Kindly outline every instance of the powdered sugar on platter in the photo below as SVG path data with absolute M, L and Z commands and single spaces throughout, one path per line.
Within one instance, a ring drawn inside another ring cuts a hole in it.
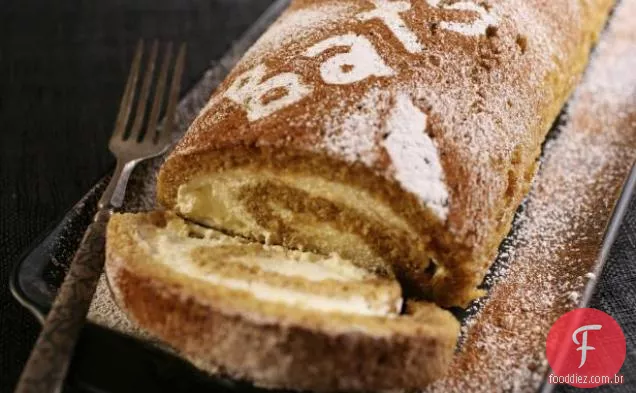
M 463 328 L 463 344 L 451 368 L 462 371 L 437 382 L 426 391 L 433 392 L 536 392 L 548 368 L 544 355 L 546 337 L 550 327 L 559 316 L 577 306 L 587 282 L 595 277 L 594 272 L 604 232 L 618 194 L 636 156 L 636 74 L 627 71 L 636 68 L 636 30 L 632 26 L 636 11 L 636 1 L 624 1 L 615 11 L 615 15 L 597 48 L 584 80 L 577 90 L 565 115 L 567 123 L 557 129 L 545 146 L 541 167 L 531 192 L 516 219 L 512 237 L 502 249 L 500 259 L 489 276 L 492 287 L 488 298 L 473 305 L 478 311 L 465 322 Z

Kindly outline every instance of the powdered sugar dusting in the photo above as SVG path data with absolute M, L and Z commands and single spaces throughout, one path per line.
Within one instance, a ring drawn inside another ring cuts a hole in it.
M 362 35 L 348 34 L 334 36 L 319 42 L 309 48 L 305 51 L 304 55 L 310 57 L 316 57 L 330 48 L 341 47 L 349 47 L 349 52 L 336 55 L 323 62 L 320 67 L 320 70 L 323 81 L 328 84 L 339 85 L 344 85 L 354 83 L 368 78 L 372 76 L 383 77 L 393 76 L 395 74 L 393 70 L 387 66 L 370 41 Z
M 478 36 L 486 33 L 486 29 L 490 26 L 498 26 L 498 18 L 492 13 L 488 11 L 482 6 L 468 2 L 458 2 L 445 7 L 445 8 L 449 9 L 464 10 L 471 11 L 477 14 L 478 18 L 472 23 L 442 22 L 441 27 L 462 34 L 469 36 Z
M 300 9 L 287 11 L 276 21 L 258 41 L 258 43 L 250 48 L 245 54 L 242 60 L 243 63 L 253 63 L 255 61 L 262 61 L 263 56 L 274 52 L 280 48 L 293 43 L 297 44 L 302 42 L 313 35 L 315 31 L 332 26 L 344 20 L 349 16 L 352 9 L 352 5 L 347 3 L 335 2 L 321 2 L 315 5 Z
M 329 114 L 324 120 L 327 131 L 319 148 L 324 148 L 336 153 L 349 162 L 361 161 L 370 166 L 377 158 L 376 141 L 380 136 L 378 131 L 382 122 L 381 114 L 376 109 L 379 102 L 389 101 L 391 95 L 377 87 L 370 89 L 367 93 L 359 102 L 354 111 L 349 101 L 344 101 Z
M 426 390 L 430 392 L 536 392 L 548 367 L 544 354 L 546 337 L 552 323 L 561 315 L 579 305 L 586 282 L 595 279 L 594 270 L 604 231 L 620 188 L 636 157 L 636 95 L 625 93 L 636 91 L 636 77 L 619 71 L 636 66 L 636 30 L 632 22 L 636 14 L 636 2 L 625 1 L 615 12 L 615 17 L 598 48 L 584 80 L 577 90 L 567 114 L 568 123 L 562 127 L 557 137 L 546 145 L 541 168 L 532 190 L 515 222 L 514 236 L 501 253 L 499 262 L 489 277 L 492 287 L 489 298 L 473 305 L 478 312 L 464 323 L 462 346 L 451 367 L 461 371 L 439 381 Z
M 267 67 L 261 64 L 237 78 L 225 92 L 225 96 L 243 108 L 247 113 L 247 117 L 249 121 L 255 121 L 261 118 L 266 117 L 284 107 L 301 100 L 311 93 L 311 87 L 304 85 L 299 76 L 293 73 L 281 73 L 266 79 L 264 77 L 267 73 Z M 275 89 L 283 89 L 285 93 L 280 96 L 265 102 L 264 98 L 267 93 Z
M 414 105 L 411 97 L 407 94 L 399 94 L 388 119 L 386 127 L 388 134 L 383 144 L 392 160 L 392 164 L 396 172 L 395 176 L 405 189 L 414 193 L 444 221 L 448 215 L 448 194 L 437 148 L 426 132 L 427 122 L 427 115 Z
M 363 98 L 354 105 L 348 101 L 344 101 L 324 119 L 326 131 L 322 143 L 317 148 L 324 148 L 336 154 L 349 162 L 360 161 L 370 166 L 379 156 L 377 141 L 382 140 L 380 146 L 385 149 L 391 160 L 395 177 L 407 191 L 412 192 L 442 220 L 446 219 L 448 212 L 448 193 L 437 147 L 426 132 L 427 122 L 427 115 L 413 103 L 413 99 L 406 93 L 397 93 L 378 87 L 374 87 L 369 89 Z M 386 115 L 380 108 L 390 109 Z
M 369 0 L 375 5 L 375 9 L 358 14 L 357 16 L 361 21 L 365 21 L 375 19 L 381 19 L 404 46 L 407 51 L 411 53 L 419 53 L 424 49 L 418 38 L 406 25 L 400 14 L 411 9 L 411 3 L 404 1 Z

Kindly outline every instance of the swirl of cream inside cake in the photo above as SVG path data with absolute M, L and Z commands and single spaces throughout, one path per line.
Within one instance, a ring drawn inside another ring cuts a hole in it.
M 324 255 L 337 255 L 339 263 L 352 265 L 385 277 L 398 277 L 405 285 L 408 290 L 428 285 L 434 273 L 438 273 L 440 269 L 433 265 L 426 251 L 425 239 L 417 236 L 405 220 L 394 213 L 390 206 L 380 202 L 365 190 L 312 175 L 282 175 L 267 171 L 253 171 L 239 168 L 208 175 L 181 186 L 178 191 L 176 212 L 203 225 L 264 243 L 281 245 L 290 249 L 311 251 Z M 412 277 L 418 277 L 418 282 L 408 281 Z M 407 248 L 404 244 L 416 245 Z
M 227 236 L 216 231 L 203 228 L 175 217 L 169 220 L 164 228 L 149 224 L 137 228 L 135 235 L 137 243 L 158 263 L 165 264 L 174 272 L 227 289 L 249 293 L 258 300 L 324 312 L 334 312 L 364 315 L 399 315 L 402 305 L 401 286 L 393 279 L 376 275 L 335 255 L 323 256 L 312 253 L 286 249 L 282 247 L 247 242 L 240 238 Z

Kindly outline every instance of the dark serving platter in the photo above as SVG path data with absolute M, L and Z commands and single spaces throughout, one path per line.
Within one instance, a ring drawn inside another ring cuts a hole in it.
M 74 357 L 68 381 L 69 391 L 110 392 L 138 392 L 142 391 L 163 392 L 218 391 L 263 391 L 246 383 L 207 375 L 180 358 L 159 348 L 152 344 L 89 322 L 84 329 Z M 53 226 L 46 231 L 21 258 L 14 269 L 10 284 L 11 290 L 16 299 L 42 322 L 66 273 L 69 262 L 96 210 L 96 204 L 110 176 L 105 176 L 70 210 Z M 211 72 L 216 74 L 215 81 L 222 79 L 240 55 L 244 53 L 282 11 L 290 0 L 278 0 L 260 17 Z M 602 244 L 594 270 L 598 278 L 607 259 L 636 186 L 636 165 L 626 181 L 605 231 Z M 589 280 L 579 307 L 587 307 L 596 287 L 597 280 Z M 456 315 L 463 321 L 479 310 L 472 306 L 468 311 L 457 311 Z M 499 266 L 505 264 L 505 258 L 502 254 L 494 264 L 490 274 L 496 273 Z M 544 383 L 540 391 L 546 393 L 551 392 L 554 386 Z M 554 138 L 561 120 L 557 120 L 549 137 Z M 504 242 L 503 247 L 510 241 L 510 235 Z M 494 281 L 486 279 L 486 284 Z M 213 89 L 214 85 L 206 87 Z

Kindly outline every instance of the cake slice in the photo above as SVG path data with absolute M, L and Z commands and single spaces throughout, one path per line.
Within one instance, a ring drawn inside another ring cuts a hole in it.
M 146 214 L 117 214 L 112 217 L 107 232 L 106 273 L 115 299 L 125 313 L 141 327 L 171 346 L 201 369 L 252 381 L 259 386 L 315 390 L 367 390 L 421 387 L 443 374 L 452 357 L 459 329 L 458 322 L 450 313 L 428 303 L 403 302 L 400 285 L 390 274 L 372 272 L 334 255 L 328 256 L 251 242 L 186 222 L 172 213 L 155 212 Z

